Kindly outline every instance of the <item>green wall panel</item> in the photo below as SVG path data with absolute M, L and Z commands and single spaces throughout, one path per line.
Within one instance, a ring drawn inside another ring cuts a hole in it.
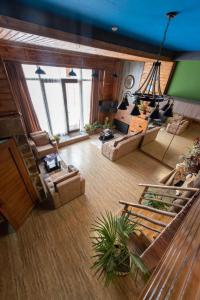
M 168 90 L 168 94 L 172 96 L 182 97 L 182 98 L 198 100 L 200 101 L 200 61 L 186 61 L 182 62 L 178 62 L 176 68 L 175 72 L 172 79 L 170 86 Z

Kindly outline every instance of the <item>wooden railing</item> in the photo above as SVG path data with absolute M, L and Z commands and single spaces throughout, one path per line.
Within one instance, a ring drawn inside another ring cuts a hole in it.
M 200 299 L 200 222 L 200 196 L 199 193 L 194 196 L 190 202 L 190 208 L 183 220 L 173 239 L 169 245 L 159 264 L 154 272 L 147 285 L 140 297 L 141 300 L 158 299 L 175 299 L 173 300 L 182 299 Z

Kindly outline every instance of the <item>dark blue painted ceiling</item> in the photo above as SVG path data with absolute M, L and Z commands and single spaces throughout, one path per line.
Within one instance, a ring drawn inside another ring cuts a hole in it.
M 115 34 L 121 34 L 128 37 L 133 38 L 156 45 L 158 45 L 161 39 L 166 22 L 165 13 L 169 11 L 177 11 L 180 13 L 171 23 L 166 42 L 166 48 L 177 51 L 195 51 L 200 50 L 200 0 L 114 0 L 18 0 L 22 3 L 34 8 L 54 13 L 58 15 L 80 21 L 105 30 L 110 31 L 113 24 L 119 27 L 119 31 Z

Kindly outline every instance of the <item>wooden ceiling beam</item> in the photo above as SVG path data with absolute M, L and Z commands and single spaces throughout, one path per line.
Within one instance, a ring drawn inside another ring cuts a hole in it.
M 114 44 L 98 40 L 75 34 L 51 28 L 21 20 L 10 17 L 0 15 L 0 26 L 6 28 L 41 36 L 56 39 L 62 41 L 70 42 L 91 47 L 97 48 L 105 50 L 112 51 L 116 53 L 120 53 L 125 54 L 132 56 L 132 60 L 130 57 L 130 60 L 144 61 L 148 60 L 150 61 L 156 58 L 156 54 L 151 53 L 122 46 L 123 45 Z M 166 56 L 162 56 L 161 59 L 167 61 L 172 61 L 171 57 Z

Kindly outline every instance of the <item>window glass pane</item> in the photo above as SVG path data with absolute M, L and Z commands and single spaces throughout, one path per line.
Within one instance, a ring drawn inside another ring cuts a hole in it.
M 35 74 L 35 72 L 37 68 L 37 66 L 35 65 L 23 64 L 22 66 L 24 74 L 25 74 L 25 78 L 38 78 L 38 76 L 39 75 Z
M 91 80 L 92 78 L 92 70 L 90 69 L 82 69 L 82 79 L 86 79 Z
M 82 84 L 82 94 L 83 100 L 82 98 L 83 104 L 83 121 L 84 125 L 89 123 L 90 107 L 91 92 L 91 88 L 92 82 L 90 81 L 83 81 Z
M 39 81 L 31 80 L 27 80 L 27 83 L 31 99 L 37 116 L 39 121 L 40 126 L 42 130 L 47 130 L 45 131 L 50 132 L 45 108 L 42 95 L 41 88 Z
M 61 83 L 54 83 L 50 82 L 52 83 L 45 83 L 45 89 L 49 110 L 53 134 L 62 134 L 66 133 L 67 130 L 66 125 L 66 120 L 64 103 L 62 89 Z
M 65 83 L 67 99 L 68 111 L 69 130 L 69 131 L 76 130 L 80 129 L 80 104 L 81 106 L 80 97 L 80 87 L 79 83 Z

